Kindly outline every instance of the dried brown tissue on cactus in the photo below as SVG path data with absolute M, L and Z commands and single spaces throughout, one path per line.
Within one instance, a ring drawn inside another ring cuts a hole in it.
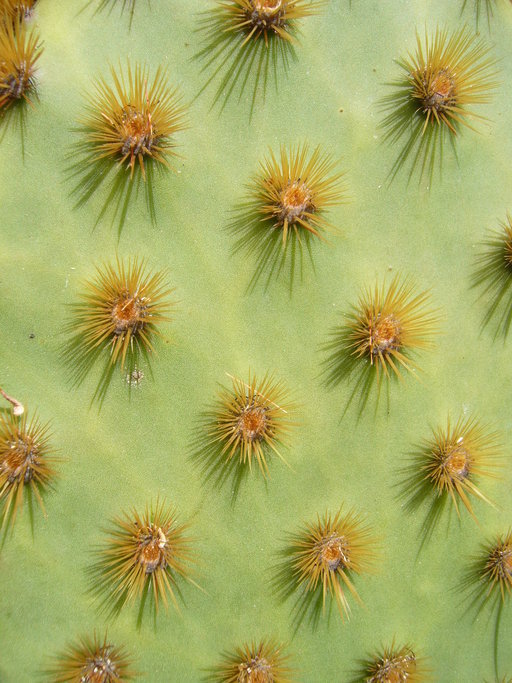
M 28 29 L 24 22 L 18 27 L 9 21 L 0 24 L 0 115 L 13 106 L 19 103 L 24 103 L 32 105 L 37 94 L 37 81 L 36 77 L 39 60 L 43 51 L 38 31 Z
M 26 412 L 16 415 L 13 409 L 6 415 L 0 413 L 0 505 L 2 521 L 2 530 L 14 524 L 18 513 L 23 504 L 24 499 L 33 496 L 46 516 L 45 506 L 42 499 L 57 477 L 57 472 L 54 466 L 60 460 L 51 446 L 51 434 L 49 424 L 42 424 L 35 414 L 29 420 Z
M 328 600 L 335 600 L 341 619 L 349 618 L 351 609 L 348 598 L 349 593 L 358 603 L 362 603 L 353 582 L 353 577 L 370 571 L 378 554 L 376 539 L 371 529 L 360 514 L 351 509 L 344 514 L 341 508 L 336 514 L 326 513 L 322 516 L 318 515 L 316 522 L 305 524 L 301 530 L 291 537 L 280 572 L 279 580 L 285 595 L 290 594 L 290 589 L 303 591 L 303 596 L 306 600 L 312 595 L 320 595 L 323 611 Z
M 271 639 L 266 639 L 258 642 L 246 643 L 232 652 L 225 653 L 222 661 L 209 673 L 208 680 L 212 683 L 292 683 L 291 670 L 288 665 L 289 657 L 283 644 Z
M 409 164 L 410 176 L 419 168 L 420 177 L 426 173 L 431 181 L 437 164 L 441 168 L 444 151 L 448 143 L 455 152 L 455 138 L 464 128 L 476 130 L 473 124 L 487 120 L 473 107 L 488 104 L 491 100 L 492 91 L 497 87 L 497 60 L 491 56 L 491 47 L 465 27 L 451 33 L 446 29 L 437 29 L 433 35 L 426 31 L 423 41 L 417 33 L 416 40 L 416 52 L 400 59 L 398 63 L 402 70 L 402 78 L 390 84 L 396 90 L 381 100 L 382 109 L 387 115 L 382 124 L 385 137 L 393 146 L 401 144 L 401 150 L 391 170 L 392 178 L 405 165 Z
M 68 644 L 65 650 L 54 657 L 52 662 L 45 672 L 45 680 L 51 683 L 109 683 L 135 680 L 136 674 L 131 668 L 133 660 L 126 651 L 112 642 L 107 633 L 101 638 L 95 633 L 92 638 L 87 636 Z
M 425 658 L 417 655 L 417 650 L 410 645 L 399 646 L 393 641 L 390 647 L 385 647 L 371 656 L 363 662 L 360 673 L 350 683 L 419 683 L 430 680 L 429 671 Z
M 333 386 L 345 379 L 355 378 L 355 389 L 361 389 L 361 406 L 365 405 L 375 379 L 379 388 L 383 381 L 397 378 L 402 379 L 403 372 L 415 373 L 420 369 L 412 358 L 416 351 L 433 347 L 432 338 L 438 329 L 440 319 L 439 312 L 431 307 L 431 298 L 429 292 L 418 292 L 410 279 L 396 275 L 388 286 L 376 284 L 373 288 L 367 288 L 361 295 L 358 303 L 344 317 L 344 321 L 331 331 L 331 339 L 323 348 L 329 354 L 324 364 L 327 385 Z
M 326 218 L 326 211 L 349 200 L 344 178 L 345 172 L 338 170 L 339 162 L 332 155 L 324 152 L 319 145 L 311 151 L 307 143 L 287 148 L 283 144 L 278 155 L 271 149 L 248 184 L 244 200 L 235 208 L 235 215 L 228 229 L 236 237 L 234 252 L 244 251 L 249 256 L 256 252 L 256 271 L 254 279 L 262 275 L 268 265 L 271 273 L 278 262 L 290 256 L 292 268 L 297 252 L 307 251 L 311 255 L 313 241 L 325 241 L 326 233 L 337 233 L 337 228 Z
M 199 587 L 193 579 L 197 541 L 188 535 L 189 524 L 180 523 L 176 509 L 162 501 L 158 501 L 154 504 L 149 504 L 141 515 L 136 509 L 112 520 L 111 527 L 106 530 L 103 543 L 96 551 L 97 562 L 90 568 L 91 591 L 97 598 L 102 608 L 115 615 L 127 604 L 138 602 L 140 616 L 148 600 L 151 609 L 158 613 L 161 604 L 168 610 L 170 600 L 179 612 L 178 598 L 181 594 L 180 582 L 185 581 Z
M 268 85 L 269 75 L 276 79 L 275 87 L 281 70 L 286 72 L 295 56 L 294 46 L 298 43 L 301 21 L 320 12 L 325 5 L 325 0 L 212 0 L 208 9 L 204 13 L 198 29 L 204 38 L 205 46 L 195 57 L 204 62 L 203 72 L 211 72 L 203 90 L 215 79 L 219 81 L 214 101 L 222 99 L 225 104 L 238 85 L 240 99 L 247 86 L 252 85 L 252 108 L 261 85 L 264 98 Z
M 252 470 L 253 464 L 257 466 L 264 477 L 269 476 L 269 462 L 272 456 L 276 456 L 287 464 L 281 452 L 282 447 L 286 445 L 289 432 L 295 426 L 293 415 L 297 407 L 289 398 L 289 393 L 283 381 L 268 373 L 259 381 L 255 374 L 250 373 L 247 382 L 230 374 L 231 388 L 222 387 L 215 404 L 205 413 L 201 443 L 200 456 L 206 458 L 206 467 L 211 470 L 211 474 L 218 475 L 232 467 L 236 470 Z
M 125 376 L 141 369 L 141 364 L 149 365 L 154 354 L 156 339 L 163 336 L 161 326 L 170 320 L 170 313 L 174 305 L 170 297 L 173 291 L 167 284 L 167 274 L 166 270 L 152 271 L 143 259 L 136 258 L 125 260 L 117 258 L 116 262 L 97 267 L 95 277 L 85 282 L 83 290 L 79 296 L 81 302 L 73 304 L 73 316 L 66 327 L 70 336 L 63 353 L 64 360 L 68 366 L 73 381 L 78 385 L 82 382 L 95 364 L 103 362 L 103 370 L 95 396 L 104 397 L 115 368 L 119 368 Z

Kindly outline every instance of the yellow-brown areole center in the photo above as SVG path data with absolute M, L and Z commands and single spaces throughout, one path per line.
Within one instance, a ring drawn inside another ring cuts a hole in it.
M 253 406 L 245 409 L 238 419 L 237 430 L 244 441 L 249 442 L 262 439 L 265 433 L 267 425 L 267 421 L 266 412 L 264 408 L 260 406 Z
M 423 83 L 425 92 L 422 103 L 425 110 L 436 110 L 436 112 L 440 112 L 454 104 L 455 82 L 453 75 L 449 69 L 441 69 L 435 74 L 425 75 Z
M 446 470 L 452 479 L 463 479 L 467 477 L 469 472 L 469 453 L 461 443 L 457 444 L 450 449 L 446 456 L 444 464 Z
M 37 444 L 31 439 L 26 440 L 19 438 L 15 441 L 10 442 L 10 449 L 7 455 L 3 459 L 0 465 L 0 473 L 4 473 L 10 483 L 18 479 L 22 478 L 26 484 L 33 478 L 34 472 L 31 466 L 37 458 L 39 450 Z
M 111 660 L 110 655 L 111 647 L 106 647 L 99 650 L 95 655 L 90 658 L 82 669 L 80 677 L 80 683 L 106 683 L 110 681 L 119 680 L 118 674 L 115 663 Z
M 272 683 L 274 680 L 272 673 L 272 667 L 266 659 L 256 656 L 249 661 L 239 664 L 238 683 Z
M 312 199 L 312 193 L 304 182 L 293 182 L 281 191 L 279 201 L 279 209 L 277 213 L 279 225 L 283 225 L 286 221 L 289 225 L 293 225 L 298 219 L 304 219 L 305 214 L 313 212 L 315 208 Z
M 256 11 L 265 12 L 269 13 L 278 11 L 281 7 L 282 3 L 282 0 L 251 0 L 252 7 Z
M 373 329 L 370 342 L 371 354 L 377 355 L 400 347 L 400 342 L 401 326 L 399 321 L 391 314 L 382 318 L 378 317 Z
M 137 297 L 126 294 L 114 304 L 111 314 L 115 329 L 115 334 L 121 334 L 130 328 L 136 333 L 139 324 L 143 322 L 145 315 L 145 308 L 141 300 Z
M 167 538 L 161 528 L 150 525 L 139 532 L 138 539 L 138 550 L 137 561 L 143 565 L 146 574 L 151 574 L 160 567 L 165 567 L 167 562 L 166 559 L 166 552 L 168 544 Z
M 141 112 L 130 106 L 126 106 L 122 111 L 120 125 L 120 136 L 122 143 L 121 154 L 125 156 L 129 155 L 133 157 L 142 154 L 150 153 L 155 138 L 152 120 L 150 114 L 146 112 Z
M 348 549 L 348 545 L 345 538 L 335 535 L 321 541 L 320 558 L 322 564 L 326 565 L 330 571 L 336 571 L 340 565 L 344 568 L 348 566 L 349 562 Z
M 249 0 L 249 6 L 246 11 L 246 14 L 251 26 L 251 31 L 255 28 L 260 29 L 261 33 L 283 26 L 285 22 L 286 4 L 283 0 Z

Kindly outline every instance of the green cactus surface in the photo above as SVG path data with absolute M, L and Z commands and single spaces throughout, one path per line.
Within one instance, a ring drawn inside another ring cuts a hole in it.
M 126 654 L 136 679 L 150 683 L 199 683 L 231 653 L 260 641 L 284 644 L 288 679 L 302 683 L 351 682 L 367 660 L 394 644 L 416 648 L 433 682 L 480 683 L 511 675 L 512 604 L 475 599 L 488 588 L 467 574 L 486 543 L 512 528 L 512 336 L 491 309 L 496 288 L 475 285 L 487 239 L 512 210 L 512 5 L 496 2 L 488 23 L 480 18 L 480 38 L 490 44 L 498 75 L 489 102 L 472 107 L 482 117 L 460 131 L 431 178 L 402 170 L 389 177 L 400 149 L 384 139 L 382 103 L 401 74 L 397 61 L 416 49 L 416 33 L 476 28 L 476 3 L 440 0 L 330 0 L 300 22 L 287 67 L 278 59 L 265 80 L 250 70 L 245 88 L 237 81 L 228 97 L 214 98 L 224 75 L 198 56 L 211 39 L 200 27 L 215 0 L 90 1 L 38 0 L 28 27 L 38 30 L 44 48 L 37 64 L 37 93 L 32 106 L 14 104 L 0 122 L 0 386 L 49 427 L 59 477 L 43 497 L 47 516 L 27 495 L 13 525 L 0 539 L 0 683 L 36 683 L 69 644 L 107 637 Z M 114 206 L 121 193 L 103 182 L 81 203 L 86 166 L 80 128 L 95 81 L 128 62 L 156 71 L 161 66 L 187 106 L 187 128 L 173 136 L 173 168 L 152 174 L 150 192 L 136 172 L 125 215 Z M 75 304 L 98 268 L 117 260 L 140 259 L 166 274 L 173 291 L 171 320 L 159 321 L 154 354 L 143 357 L 132 385 L 117 365 L 101 401 L 94 397 L 104 364 L 95 364 L 77 386 L 63 360 Z M 323 216 L 336 229 L 296 247 L 295 258 L 276 241 L 275 257 L 261 261 L 262 241 L 239 250 L 232 221 L 269 150 L 303 145 L 328 151 L 343 173 L 343 203 L 326 206 Z M 397 276 L 410 278 L 418 292 L 426 292 L 439 320 L 432 347 L 410 351 L 417 368 L 374 384 L 363 408 L 354 378 L 326 382 L 326 344 L 362 292 Z M 115 618 L 97 606 L 90 572 L 113 519 L 163 500 L 185 522 L 194 563 L 192 581 L 177 579 L 177 609 L 127 602 Z M 282 458 L 267 452 L 268 478 L 254 465 L 248 474 L 236 460 L 227 477 L 218 477 L 204 446 L 205 413 L 234 378 L 268 375 L 282 379 L 294 408 Z M 372 570 L 350 575 L 361 604 L 349 594 L 350 619 L 341 620 L 335 600 L 309 600 L 282 571 L 290 534 L 339 509 L 358 511 L 372 532 Z M 500 435 L 502 456 L 495 477 L 474 478 L 478 488 L 494 507 L 472 496 L 475 521 L 464 507 L 427 497 L 412 508 L 407 483 L 418 445 L 448 418 L 475 418 Z

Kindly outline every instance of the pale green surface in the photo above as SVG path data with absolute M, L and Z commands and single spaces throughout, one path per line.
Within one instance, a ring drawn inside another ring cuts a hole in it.
M 477 242 L 512 208 L 511 61 L 512 9 L 503 5 L 492 24 L 491 37 L 501 62 L 501 84 L 479 135 L 466 130 L 458 142 L 460 168 L 447 158 L 442 182 L 429 191 L 401 175 L 390 188 L 385 181 L 395 153 L 381 143 L 376 102 L 399 71 L 392 60 L 415 46 L 415 27 L 460 26 L 459 3 L 443 0 L 331 1 L 324 15 L 304 21 L 297 62 L 249 123 L 247 107 L 232 100 L 224 112 L 210 111 L 212 89 L 192 102 L 203 80 L 192 57 L 202 45 L 193 31 L 202 0 L 152 0 L 150 12 L 140 0 L 130 33 L 126 16 L 77 12 L 70 3 L 41 0 L 37 20 L 45 46 L 40 75 L 40 105 L 29 113 L 25 160 L 21 158 L 18 133 L 9 131 L 1 144 L 0 203 L 2 385 L 52 424 L 55 444 L 66 458 L 56 493 L 47 498 L 48 520 L 36 514 L 34 539 L 25 513 L 0 555 L 0 682 L 29 683 L 70 638 L 106 626 L 86 592 L 85 570 L 107 520 L 130 505 L 140 507 L 159 494 L 177 504 L 184 520 L 192 519 L 204 593 L 185 585 L 183 615 L 160 613 L 155 631 L 148 622 L 136 631 L 136 609 L 127 608 L 109 628 L 110 636 L 131 650 L 145 681 L 197 682 L 223 649 L 270 634 L 289 642 L 298 682 L 346 681 L 359 658 L 393 639 L 414 643 L 431 661 L 433 679 L 444 683 L 493 681 L 493 620 L 467 616 L 458 580 L 481 541 L 511 525 L 510 412 L 512 340 L 493 342 L 492 330 L 480 331 L 485 306 L 469 288 Z M 81 111 L 80 91 L 90 87 L 90 79 L 126 57 L 167 64 L 190 104 L 190 129 L 180 134 L 181 173 L 165 178 L 157 188 L 158 227 L 153 227 L 143 209 L 134 205 L 120 238 L 107 221 L 92 230 L 102 194 L 83 209 L 74 210 L 64 161 L 78 137 L 70 131 Z M 246 294 L 252 268 L 239 257 L 229 257 L 232 241 L 223 229 L 227 213 L 243 194 L 242 185 L 270 146 L 307 140 L 328 146 L 347 168 L 352 202 L 329 213 L 344 235 L 315 248 L 316 275 L 309 267 L 290 297 L 285 279 Z M 181 304 L 148 379 L 130 401 L 118 376 L 101 412 L 88 408 L 94 380 L 70 391 L 59 356 L 66 310 L 97 263 L 116 254 L 145 256 L 154 267 L 168 267 Z M 322 342 L 363 286 L 383 277 L 389 270 L 411 273 L 444 312 L 443 333 L 434 352 L 421 354 L 422 383 L 411 378 L 392 388 L 391 411 L 367 412 L 358 423 L 355 407 L 339 422 L 350 386 L 327 392 L 318 379 Z M 210 404 L 226 372 L 246 377 L 249 367 L 261 374 L 274 368 L 304 406 L 287 455 L 292 470 L 275 460 L 268 485 L 254 475 L 233 505 L 228 490 L 205 485 L 187 455 L 198 413 Z M 305 623 L 294 638 L 289 604 L 279 604 L 268 587 L 286 533 L 326 509 L 336 510 L 341 502 L 365 510 L 381 541 L 381 560 L 374 575 L 356 580 L 365 608 L 355 605 L 350 623 L 324 618 L 315 632 Z M 416 562 L 421 515 L 405 514 L 397 498 L 399 472 L 412 445 L 463 407 L 495 423 L 505 437 L 506 465 L 501 479 L 481 484 L 500 510 L 476 503 L 480 528 L 465 514 L 446 531 L 443 525 Z M 500 675 L 512 673 L 511 610 L 504 611 L 499 642 Z

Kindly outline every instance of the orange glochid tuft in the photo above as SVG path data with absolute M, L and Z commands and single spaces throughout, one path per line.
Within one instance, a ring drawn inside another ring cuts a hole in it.
M 35 31 L 29 31 L 24 22 L 18 26 L 9 21 L 4 23 L 0 31 L 0 111 L 5 110 L 18 102 L 24 102 L 31 104 L 36 91 L 36 79 L 37 63 L 42 53 L 39 34 Z
M 261 381 L 250 375 L 247 383 L 237 377 L 231 377 L 232 389 L 222 388 L 217 405 L 209 414 L 207 437 L 211 443 L 219 446 L 221 456 L 230 461 L 235 457 L 242 466 L 247 465 L 250 470 L 255 460 L 263 475 L 268 476 L 268 458 L 272 453 L 284 460 L 279 450 L 293 424 L 290 419 L 290 412 L 294 411 L 295 405 L 289 402 L 288 393 L 283 382 L 275 379 L 273 375 L 267 373 Z
M 393 147 L 405 140 L 392 171 L 393 176 L 407 160 L 411 161 L 411 175 L 416 165 L 420 166 L 422 176 L 427 169 L 431 180 L 436 160 L 442 161 L 444 147 L 451 142 L 462 128 L 472 128 L 475 121 L 484 119 L 473 107 L 490 102 L 492 92 L 497 86 L 497 60 L 490 55 L 491 46 L 480 40 L 466 26 L 451 33 L 447 30 L 437 29 L 432 36 L 426 30 L 423 42 L 417 33 L 416 40 L 416 52 L 401 59 L 397 62 L 402 70 L 401 78 L 391 85 L 397 86 L 395 92 L 385 97 L 381 102 L 383 110 L 388 113 L 382 124 Z
M 364 676 L 357 680 L 366 683 L 420 683 L 427 680 L 428 671 L 422 658 L 418 658 L 414 651 L 409 645 L 401 646 L 397 646 L 393 643 L 390 647 L 384 649 L 367 660 L 364 664 Z
M 288 655 L 284 654 L 284 646 L 276 641 L 268 639 L 238 647 L 233 653 L 226 653 L 223 662 L 216 667 L 209 678 L 214 683 L 291 683 L 290 670 L 287 665 Z
M 463 124 L 470 127 L 469 119 L 480 117 L 466 107 L 476 104 L 488 103 L 491 90 L 496 87 L 496 60 L 489 57 L 490 47 L 479 41 L 466 27 L 449 35 L 447 30 L 437 29 L 432 39 L 426 33 L 423 46 L 418 34 L 416 54 L 403 60 L 401 65 L 407 71 L 411 89 L 411 97 L 418 105 L 418 109 L 424 117 L 424 129 L 430 125 L 445 125 L 453 134 L 457 133 L 456 124 Z
M 169 597 L 175 608 L 179 610 L 176 595 L 180 578 L 197 586 L 190 576 L 191 568 L 195 561 L 193 549 L 194 543 L 187 535 L 188 524 L 181 524 L 175 509 L 157 500 L 156 505 L 148 505 L 142 515 L 135 510 L 114 519 L 103 545 L 97 552 L 98 561 L 91 569 L 93 580 L 93 590 L 111 612 L 118 612 L 125 604 L 138 600 L 144 601 L 146 596 L 151 598 L 156 612 L 159 608 L 161 602 L 167 610 Z
M 482 559 L 482 565 L 480 573 L 480 578 L 482 582 L 488 586 L 487 595 L 490 596 L 493 594 L 499 595 L 502 601 L 510 595 L 512 588 L 512 528 L 509 531 L 496 537 L 492 544 L 486 547 Z
M 103 349 L 110 355 L 110 364 L 132 371 L 141 355 L 147 355 L 154 352 L 154 339 L 161 335 L 160 325 L 170 319 L 169 314 L 172 304 L 168 298 L 173 290 L 166 285 L 166 271 L 149 272 L 144 260 L 135 258 L 125 261 L 118 259 L 115 264 L 107 264 L 96 269 L 96 277 L 85 283 L 85 289 L 80 296 L 81 302 L 74 305 L 74 316 L 68 325 L 75 343 L 75 352 L 85 358 L 94 356 Z
M 327 513 L 322 517 L 318 516 L 317 521 L 305 525 L 300 532 L 293 537 L 290 549 L 291 567 L 296 585 L 303 588 L 308 592 L 320 590 L 322 594 L 322 603 L 324 607 L 328 597 L 335 599 L 341 618 L 349 618 L 350 608 L 347 591 L 359 602 L 361 602 L 351 577 L 366 572 L 371 568 L 376 554 L 376 542 L 371 530 L 363 521 L 362 517 L 353 510 L 343 514 L 341 509 L 334 515 Z
M 244 42 L 263 39 L 267 46 L 272 35 L 288 41 L 294 41 L 295 23 L 302 18 L 316 14 L 325 3 L 321 0 L 315 0 L 311 2 L 307 0 L 218 0 L 219 8 L 223 13 L 230 32 L 243 32 L 246 36 Z
M 427 292 L 416 294 L 415 289 L 409 280 L 396 276 L 388 287 L 376 285 L 373 290 L 369 289 L 361 296 L 358 304 L 348 316 L 345 339 L 347 351 L 355 357 L 368 361 L 374 367 L 378 381 L 382 375 L 389 378 L 390 372 L 401 378 L 401 369 L 412 371 L 418 367 L 410 358 L 410 352 L 419 349 L 428 348 L 432 345 L 430 339 L 433 333 L 437 330 L 438 320 L 436 312 L 428 307 L 430 297 Z
M 3 508 L 2 513 L 2 529 L 15 521 L 19 509 L 27 492 L 33 495 L 46 515 L 42 496 L 56 477 L 56 472 L 53 466 L 59 459 L 51 456 L 52 450 L 50 443 L 51 437 L 48 424 L 42 425 L 36 416 L 28 420 L 26 411 L 19 417 L 10 411 L 6 416 L 0 413 L 0 504 Z
M 120 648 L 111 643 L 106 633 L 102 641 L 95 633 L 93 638 L 85 637 L 74 643 L 69 644 L 48 671 L 49 680 L 53 683 L 121 683 L 134 679 L 135 673 L 130 670 L 131 661 L 127 654 Z
M 150 81 L 148 67 L 136 64 L 134 69 L 128 61 L 126 71 L 111 68 L 112 86 L 103 77 L 96 80 L 94 93 L 87 96 L 88 112 L 82 121 L 87 141 L 91 148 L 93 158 L 98 161 L 111 158 L 127 168 L 132 179 L 137 169 L 141 172 L 142 178 L 146 178 L 145 164 L 153 162 L 165 167 L 171 167 L 170 159 L 176 156 L 174 134 L 186 128 L 186 109 L 182 104 L 182 99 L 177 90 L 169 87 L 165 71 L 161 66 Z
M 469 496 L 474 496 L 492 505 L 475 484 L 474 479 L 483 476 L 493 477 L 501 447 L 496 432 L 491 432 L 475 418 L 460 417 L 454 425 L 448 420 L 446 428 L 433 430 L 433 440 L 424 442 L 422 471 L 424 472 L 424 481 L 433 485 L 439 496 L 449 495 L 459 516 L 459 502 L 461 502 L 476 520 Z
M 266 225 L 281 232 L 284 246 L 292 236 L 300 241 L 303 236 L 308 234 L 323 239 L 323 232 L 334 229 L 324 217 L 325 208 L 343 203 L 347 198 L 342 180 L 344 172 L 333 173 L 337 163 L 331 155 L 323 153 L 318 145 L 310 155 L 308 144 L 288 149 L 282 146 L 278 158 L 271 149 L 268 156 L 260 165 L 259 171 L 248 187 L 250 200 Z

